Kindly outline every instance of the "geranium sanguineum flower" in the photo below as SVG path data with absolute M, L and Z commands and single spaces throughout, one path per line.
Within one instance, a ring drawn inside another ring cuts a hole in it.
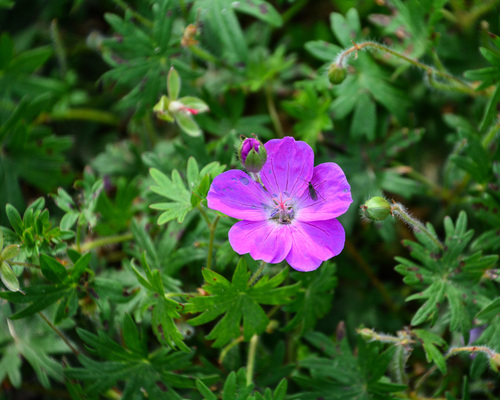
M 277 263 L 286 260 L 292 268 L 301 271 L 311 271 L 317 269 L 323 261 L 337 255 L 342 251 L 345 240 L 345 233 L 343 227 L 335 218 L 346 212 L 352 200 L 349 185 L 341 168 L 336 163 L 324 163 L 314 167 L 314 153 L 310 146 L 304 142 L 295 140 L 291 137 L 269 141 L 265 145 L 268 158 L 260 173 L 262 185 L 241 170 L 230 170 L 221 174 L 214 179 L 207 197 L 208 206 L 234 218 L 241 219 L 229 230 L 229 240 L 232 247 L 239 254 L 250 253 L 252 258 L 270 263 Z

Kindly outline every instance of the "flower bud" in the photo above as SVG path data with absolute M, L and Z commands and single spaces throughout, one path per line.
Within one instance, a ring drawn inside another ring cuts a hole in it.
M 363 205 L 361 207 L 363 215 L 368 219 L 376 221 L 384 220 L 388 216 L 392 214 L 390 205 L 387 200 L 381 197 L 377 196 L 370 199 Z
M 328 78 L 330 82 L 331 83 L 335 85 L 338 84 L 342 83 L 346 77 L 346 70 L 335 63 L 334 63 L 329 66 L 328 71 Z
M 255 173 L 259 172 L 262 168 L 266 162 L 267 158 L 267 152 L 264 146 L 258 139 L 254 138 L 245 138 L 241 143 L 238 149 L 238 155 L 242 165 L 248 172 Z

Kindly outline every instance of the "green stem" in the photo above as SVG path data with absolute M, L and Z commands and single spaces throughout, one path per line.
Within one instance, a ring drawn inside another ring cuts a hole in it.
M 9 263 L 13 265 L 17 265 L 29 268 L 40 269 L 41 267 L 35 264 L 24 262 L 9 261 Z
M 221 217 L 217 215 L 213 222 L 209 225 L 210 233 L 209 244 L 208 248 L 207 261 L 207 268 L 209 269 L 211 268 L 213 252 L 213 246 L 215 234 L 216 227 L 220 218 Z
M 253 285 L 258 278 L 262 272 L 266 265 L 266 263 L 262 261 L 260 266 L 252 276 L 249 281 L 248 283 L 248 287 L 249 286 Z
M 249 345 L 248 357 L 246 369 L 246 381 L 248 387 L 253 381 L 253 377 L 255 362 L 256 351 L 259 337 L 257 337 L 259 336 L 254 334 L 251 339 Z
M 488 149 L 488 148 L 491 143 L 499 133 L 500 131 L 500 122 L 498 122 L 491 128 L 486 133 L 481 142 L 482 146 L 486 149 Z
M 465 346 L 463 347 L 459 347 L 451 349 L 444 357 L 445 360 L 447 360 L 451 357 L 461 352 L 474 353 L 483 353 L 487 355 L 490 359 L 498 357 L 498 354 L 492 350 L 486 347 L 482 346 Z M 437 366 L 435 365 L 427 371 L 418 381 L 415 386 L 415 394 L 419 392 L 422 385 L 433 372 L 437 370 Z
M 271 85 L 267 84 L 265 87 L 265 93 L 266 101 L 268 109 L 273 125 L 278 137 L 281 138 L 285 137 L 284 133 L 279 116 L 274 103 Z
M 486 95 L 486 91 L 477 91 L 467 83 L 452 75 L 429 66 L 387 47 L 372 41 L 367 41 L 360 44 L 355 44 L 350 48 L 342 52 L 334 62 L 340 68 L 344 68 L 344 61 L 353 53 L 357 54 L 358 51 L 369 47 L 385 52 L 404 60 L 417 67 L 425 71 L 432 77 L 432 75 L 438 76 L 455 84 L 454 89 L 455 89 L 473 96 Z
M 79 247 L 79 252 L 87 252 L 95 248 L 123 242 L 133 239 L 133 233 L 125 233 L 125 234 L 109 236 L 84 243 L 83 245 Z
M 239 336 L 238 338 L 234 339 L 225 347 L 222 350 L 219 357 L 219 364 L 222 364 L 223 361 L 226 356 L 231 349 L 240 343 L 243 342 L 244 338 L 243 336 Z
M 116 126 L 119 122 L 119 118 L 113 114 L 109 112 L 87 108 L 72 108 L 61 111 L 56 111 L 51 114 L 47 113 L 42 113 L 36 120 L 37 123 L 45 123 L 57 120 L 83 120 L 95 122 Z
M 188 46 L 187 48 L 192 54 L 205 61 L 208 62 L 212 63 L 218 66 L 222 67 L 224 66 L 222 62 L 216 57 L 214 56 L 210 53 L 198 46 Z
M 133 16 L 135 18 L 144 25 L 149 28 L 153 28 L 153 23 L 131 8 L 125 1 L 121 0 L 113 0 L 115 3 L 125 11 L 128 10 Z
M 48 319 L 42 312 L 38 312 L 38 313 L 41 317 L 54 332 L 61 338 L 70 349 L 77 357 L 79 356 L 79 352 L 69 341 L 63 334 L 63 333 L 58 330 Z
M 401 204 L 397 203 L 391 207 L 391 211 L 393 215 L 395 215 L 405 222 L 409 224 L 413 229 L 421 231 L 427 235 L 432 241 L 440 250 L 444 250 L 443 244 L 419 221 L 415 218 L 410 215 Z
M 295 3 L 295 4 L 284 12 L 282 16 L 282 17 L 284 24 L 285 24 L 298 13 L 302 10 L 302 8 L 306 6 L 309 0 L 300 0 L 296 2 Z

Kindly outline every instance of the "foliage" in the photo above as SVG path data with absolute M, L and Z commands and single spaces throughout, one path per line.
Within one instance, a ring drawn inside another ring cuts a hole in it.
M 114 0 L 98 2 L 56 0 L 0 0 L 0 384 L 3 400 L 19 398 L 253 400 L 471 398 L 500 398 L 500 145 L 500 35 L 497 16 L 500 1 L 393 0 L 389 2 L 289 0 Z M 227 237 L 236 220 L 207 208 L 207 194 L 215 177 L 228 170 L 241 168 L 234 150 L 241 136 L 255 133 L 263 143 L 290 135 L 314 148 L 316 164 L 336 162 L 346 174 L 354 201 L 340 220 L 346 232 L 344 251 L 311 273 L 292 271 L 287 263 L 269 264 L 235 253 Z M 373 221 L 371 197 L 384 207 Z

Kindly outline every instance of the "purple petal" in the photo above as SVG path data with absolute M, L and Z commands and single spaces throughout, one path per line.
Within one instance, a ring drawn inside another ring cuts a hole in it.
M 233 226 L 229 232 L 229 241 L 233 249 L 239 254 L 244 254 L 249 253 L 252 258 L 256 260 L 262 260 L 269 263 L 277 263 L 283 261 L 290 251 L 291 245 L 291 238 L 289 226 L 285 225 L 281 225 L 268 221 L 258 221 L 254 222 L 246 221 L 240 221 Z
M 260 221 L 266 219 L 266 209 L 271 201 L 269 194 L 263 190 L 262 186 L 251 179 L 249 175 L 239 170 L 229 170 L 219 175 L 214 179 L 207 196 L 207 203 L 209 208 L 219 211 L 234 218 L 243 219 L 250 221 Z
M 341 224 L 335 219 L 330 220 L 310 222 L 295 221 L 291 225 L 292 244 L 291 249 L 286 259 L 290 266 L 299 271 L 311 271 L 317 269 L 322 262 L 337 255 L 342 251 L 345 241 L 345 232 Z
M 341 168 L 337 164 L 329 162 L 321 164 L 315 167 L 311 181 L 316 196 L 311 197 L 310 190 L 306 190 L 302 195 L 297 206 L 296 218 L 301 221 L 311 221 L 328 220 L 339 216 L 347 211 L 352 201 L 351 191 L 345 175 Z
M 280 195 L 279 193 L 287 192 L 290 197 L 294 197 L 297 193 L 301 194 L 312 174 L 314 163 L 314 154 L 312 148 L 304 142 L 298 141 L 291 137 L 286 137 L 282 139 L 276 139 L 268 141 L 265 145 L 268 157 L 267 161 L 263 168 L 260 172 L 262 180 L 267 190 L 272 194 Z

